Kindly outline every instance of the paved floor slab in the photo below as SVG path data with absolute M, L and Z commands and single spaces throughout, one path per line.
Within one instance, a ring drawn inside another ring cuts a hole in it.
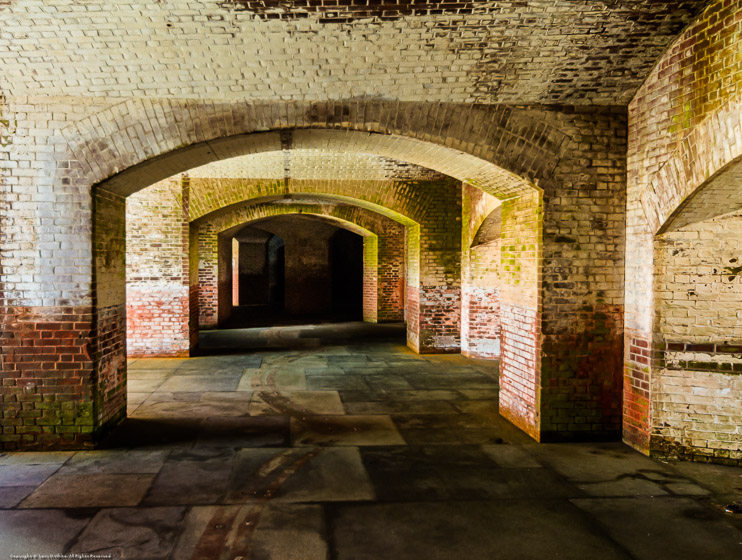
M 742 540 L 739 529 L 727 523 L 721 511 L 715 512 L 699 501 L 690 498 L 646 497 L 579 499 L 571 502 L 597 519 L 607 528 L 610 536 L 639 560 L 651 560 L 689 558 L 742 558 Z
M 40 486 L 20 504 L 20 508 L 80 508 L 122 506 L 134 506 L 140 503 L 153 481 L 155 475 L 127 474 L 93 474 L 77 475 L 71 474 L 53 476 Z
M 256 391 L 250 403 L 249 413 L 254 416 L 261 415 L 286 414 L 300 419 L 308 415 L 332 415 L 345 414 L 345 409 L 337 391 Z
M 370 500 L 374 498 L 374 492 L 357 448 L 289 448 L 283 449 L 239 450 L 235 462 L 226 503 L 243 503 L 248 501 L 265 500 L 295 502 L 325 502 Z
M 70 549 L 70 554 L 85 553 L 124 559 L 154 559 L 167 558 L 173 547 L 185 513 L 185 508 L 172 507 L 162 508 L 125 508 L 103 509 L 93 518 Z
M 337 505 L 333 511 L 333 536 L 338 560 L 376 560 L 384 558 L 399 560 L 415 560 L 488 559 L 492 558 L 515 559 L 558 558 L 564 560 L 600 559 L 605 560 L 629 560 L 631 556 L 619 548 L 610 539 L 596 531 L 577 508 L 558 502 L 543 500 L 509 500 L 490 502 L 426 502 L 399 504 Z
M 86 526 L 94 515 L 95 511 L 82 511 L 58 509 L 51 510 L 43 509 L 41 510 L 0 510 L 0 543 L 2 543 L 2 554 L 4 558 L 11 558 L 15 556 L 22 558 L 26 555 L 41 555 L 62 554 L 65 549 Z
M 293 444 L 297 446 L 354 446 L 377 445 L 404 445 L 405 441 L 402 437 L 389 416 L 323 416 L 309 417 L 305 420 L 291 418 L 291 432 Z

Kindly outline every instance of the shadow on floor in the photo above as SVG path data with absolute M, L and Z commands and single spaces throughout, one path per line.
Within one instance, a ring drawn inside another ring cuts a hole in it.
M 193 352 L 194 356 L 201 356 L 246 353 L 265 350 L 291 350 L 312 348 L 317 349 L 324 347 L 352 344 L 360 344 L 365 347 L 376 342 L 396 342 L 405 345 L 406 332 L 404 323 L 392 323 L 374 324 L 355 321 L 351 322 L 316 324 L 297 320 L 298 324 L 283 326 L 213 329 L 200 332 L 198 348 Z

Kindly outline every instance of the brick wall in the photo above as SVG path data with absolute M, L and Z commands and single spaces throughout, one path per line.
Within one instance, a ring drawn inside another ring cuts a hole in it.
M 360 235 L 378 234 L 377 256 L 378 260 L 376 301 L 378 306 L 377 315 L 387 320 L 401 320 L 401 308 L 405 304 L 399 285 L 404 282 L 405 258 L 403 247 L 404 226 L 384 216 L 363 208 L 351 206 L 346 203 L 338 205 L 327 204 L 319 205 L 311 204 L 311 197 L 302 194 L 303 202 L 289 203 L 285 200 L 275 204 L 249 201 L 242 205 L 232 207 L 228 210 L 201 217 L 191 227 L 199 236 L 199 245 L 206 248 L 214 246 L 218 233 L 232 230 L 231 236 L 241 225 L 271 216 L 289 215 L 296 213 L 323 216 L 334 219 L 351 227 L 356 224 Z M 215 283 L 209 284 L 213 276 L 209 273 L 217 267 L 216 255 L 206 249 L 201 254 L 199 267 L 202 273 L 200 300 L 204 309 L 217 309 L 218 290 Z M 207 313 L 202 313 L 202 319 L 211 319 Z
M 697 428 L 704 425 L 703 412 L 710 398 L 703 400 L 703 395 L 718 395 L 719 419 L 737 418 L 739 406 L 721 395 L 726 377 L 715 372 L 664 368 L 665 358 L 673 363 L 689 361 L 685 353 L 665 355 L 667 344 L 695 344 L 693 335 L 689 341 L 674 338 L 682 333 L 666 332 L 669 321 L 693 301 L 687 290 L 703 291 L 712 275 L 705 277 L 679 273 L 682 284 L 691 277 L 701 283 L 695 288 L 687 287 L 672 311 L 664 303 L 666 294 L 655 282 L 666 284 L 668 279 L 658 270 L 672 261 L 660 247 L 683 242 L 673 236 L 654 239 L 660 230 L 683 231 L 691 222 L 700 221 L 713 232 L 712 217 L 735 209 L 733 192 L 739 192 L 739 180 L 715 182 L 742 153 L 742 111 L 740 105 L 742 62 L 738 56 L 742 14 L 742 4 L 737 0 L 711 1 L 699 18 L 678 37 L 657 64 L 629 106 L 629 132 L 627 206 L 627 254 L 631 255 L 626 271 L 626 352 L 624 360 L 624 440 L 643 451 L 659 454 L 673 453 L 710 460 L 729 460 L 733 450 L 712 431 Z M 701 252 L 675 256 L 674 266 L 695 266 L 687 257 L 701 261 Z M 695 362 L 708 359 L 726 361 L 726 357 L 714 351 L 701 350 Z M 706 327 L 726 324 L 710 308 Z M 699 237 L 689 243 L 703 252 L 710 241 Z M 689 406 L 684 416 L 669 401 L 688 401 Z M 722 345 L 733 334 L 728 330 L 718 339 L 704 341 Z M 684 245 L 683 254 L 692 248 Z M 660 256 L 668 261 L 656 262 Z
M 199 328 L 212 328 L 217 326 L 218 320 L 218 238 L 218 233 L 211 224 L 203 223 L 197 226 L 192 224 L 190 228 L 197 238 L 198 276 L 198 303 L 199 317 L 198 322 Z
M 460 184 L 449 179 L 432 181 L 329 181 L 315 182 L 295 180 L 275 183 L 223 179 L 215 180 L 192 178 L 191 185 L 194 196 L 206 199 L 196 193 L 220 191 L 223 203 L 246 199 L 271 200 L 279 193 L 295 191 L 297 197 L 325 190 L 326 196 L 339 196 L 365 208 L 393 216 L 409 228 L 417 220 L 420 224 L 415 243 L 407 243 L 408 265 L 413 275 L 407 275 L 408 287 L 418 282 L 415 312 L 423 317 L 411 323 L 417 330 L 409 334 L 408 340 L 414 349 L 425 352 L 432 351 L 457 352 L 460 347 L 460 253 L 461 202 Z M 390 281 L 382 285 L 384 293 L 393 295 L 379 299 L 382 303 L 388 299 L 397 310 L 391 317 L 400 317 L 399 308 L 402 304 L 400 280 L 385 272 Z M 393 251 L 395 262 L 400 263 L 400 244 Z M 402 268 L 398 263 L 388 268 L 394 274 Z
M 742 235 L 742 212 L 738 212 L 694 224 L 656 236 L 655 244 L 656 326 L 659 334 L 652 366 L 652 429 L 651 451 L 657 455 L 742 464 L 742 435 L 738 432 L 742 417 L 742 302 L 741 251 L 739 240 Z
M 417 343 L 411 347 L 421 353 L 460 352 L 461 285 L 461 184 L 443 181 L 418 184 L 414 187 L 435 193 L 420 219 L 419 240 L 415 244 L 412 237 L 408 237 L 408 251 L 419 250 L 417 259 L 408 253 L 408 263 L 417 260 L 418 269 L 415 273 L 411 264 L 408 285 L 411 278 L 418 281 L 413 287 L 417 290 Z
M 549 112 L 544 118 L 554 119 L 570 138 L 562 145 L 563 155 L 552 180 L 542 182 L 544 206 L 543 235 L 541 385 L 541 439 L 618 439 L 621 432 L 621 396 L 622 376 L 626 207 L 626 180 L 627 120 L 624 108 L 594 108 Z
M 200 318 L 199 301 L 200 288 L 199 283 L 199 267 L 198 240 L 197 229 L 188 226 L 188 263 L 189 267 L 188 271 L 189 291 L 188 295 L 189 301 L 189 315 L 188 319 L 189 329 L 189 346 L 191 350 L 197 346 L 199 341 L 199 322 Z
M 234 278 L 233 269 L 233 238 L 218 234 L 216 242 L 217 253 L 216 259 L 211 265 L 216 268 L 217 320 L 216 325 L 221 326 L 231 317 L 233 308 L 233 282 Z
M 47 448 L 77 448 L 91 445 L 96 420 L 92 397 L 97 389 L 92 385 L 91 376 L 94 366 L 89 340 L 93 326 L 93 309 L 81 307 L 17 307 L 3 307 L 0 313 L 0 371 L 3 418 L 3 428 L 0 437 L 0 448 L 5 450 Z
M 540 108 L 450 106 L 446 104 L 379 102 L 314 104 L 310 103 L 222 104 L 198 100 L 127 99 L 116 105 L 109 100 L 91 101 L 77 113 L 77 99 L 38 100 L 20 96 L 13 99 L 12 114 L 34 113 L 24 124 L 32 133 L 15 136 L 31 143 L 42 136 L 47 144 L 18 148 L 17 160 L 36 162 L 32 172 L 14 171 L 15 187 L 34 193 L 32 202 L 14 201 L 12 209 L 20 224 L 3 233 L 2 263 L 42 277 L 46 271 L 43 256 L 25 248 L 38 241 L 44 251 L 48 243 L 70 244 L 69 252 L 61 251 L 58 266 L 80 269 L 79 277 L 71 279 L 52 274 L 57 281 L 47 291 L 12 278 L 3 288 L 19 302 L 34 306 L 45 302 L 92 306 L 93 280 L 85 268 L 91 260 L 90 231 L 79 231 L 90 225 L 90 187 L 103 180 L 110 191 L 122 195 L 193 165 L 248 152 L 261 153 L 267 149 L 256 136 L 241 136 L 241 132 L 296 127 L 335 127 L 342 130 L 306 130 L 293 132 L 293 143 L 318 148 L 372 153 L 428 166 L 504 198 L 512 198 L 533 188 L 518 174 L 543 188 L 545 231 L 556 236 L 544 246 L 544 265 L 551 277 L 543 293 L 553 289 L 562 274 L 579 273 L 585 262 L 609 260 L 615 264 L 586 272 L 573 297 L 566 294 L 570 288 L 558 286 L 544 313 L 554 331 L 543 331 L 551 344 L 548 355 L 552 366 L 562 360 L 559 352 L 573 349 L 576 333 L 603 319 L 598 315 L 584 317 L 579 314 L 584 304 L 596 308 L 605 291 L 605 305 L 620 305 L 613 296 L 616 275 L 621 276 L 622 257 L 614 247 L 603 249 L 602 244 L 612 236 L 607 227 L 587 236 L 566 254 L 556 237 L 595 230 L 585 215 L 605 206 L 621 208 L 621 199 L 611 191 L 621 182 L 602 180 L 605 147 L 589 148 L 592 131 L 609 120 L 610 110 L 587 108 L 578 117 L 568 109 L 548 111 Z M 411 308 L 450 311 L 460 316 L 454 295 L 460 272 L 456 265 L 446 269 L 460 249 L 444 240 L 428 255 L 410 259 L 410 298 Z M 441 209 L 424 205 L 427 190 L 435 194 L 435 185 L 412 181 L 396 192 L 411 194 L 405 199 L 378 199 L 380 206 L 399 209 L 405 203 L 420 216 L 429 209 L 434 214 Z M 553 377 L 561 395 L 569 395 L 574 386 L 599 386 L 602 374 L 590 377 L 592 365 L 586 362 L 585 370 L 571 366 Z M 422 329 L 441 326 L 440 341 L 447 349 L 456 348 L 447 319 L 437 325 L 432 322 Z M 412 343 L 420 346 L 420 324 L 410 317 Z M 58 223 L 42 224 L 47 207 L 62 215 Z M 43 107 L 70 119 L 64 122 L 46 118 Z M 428 242 L 422 231 L 417 246 L 407 243 L 410 254 Z M 446 231 L 455 232 L 455 243 L 460 244 L 460 221 Z M 585 389 L 592 403 L 599 402 L 602 394 Z M 587 371 L 591 383 L 572 383 Z M 281 146 L 281 133 L 267 132 L 270 138 Z M 580 158 L 581 150 L 588 150 L 590 162 Z M 50 188 L 54 192 L 53 201 L 44 199 Z M 617 325 L 609 325 L 608 332 L 620 330 Z M 561 328 L 566 336 L 557 341 Z M 231 134 L 229 140 L 215 140 Z
M 126 198 L 126 240 L 127 348 L 128 356 L 188 356 L 193 340 L 190 324 L 191 306 L 188 213 L 188 192 L 179 177 L 155 184 Z
M 377 235 L 377 262 L 378 266 L 377 279 L 377 322 L 398 322 L 404 320 L 405 295 L 405 254 L 405 226 L 387 219 Z

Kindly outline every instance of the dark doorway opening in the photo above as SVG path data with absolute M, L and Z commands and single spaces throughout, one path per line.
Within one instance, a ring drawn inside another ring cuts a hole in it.
M 363 237 L 344 229 L 340 229 L 329 238 L 329 260 L 331 275 L 332 297 L 332 313 L 347 320 L 361 320 L 363 313 Z

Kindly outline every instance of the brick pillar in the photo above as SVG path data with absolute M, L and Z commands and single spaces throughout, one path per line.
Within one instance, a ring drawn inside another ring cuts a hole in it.
M 197 254 L 198 260 L 197 274 L 198 278 L 198 303 L 199 317 L 198 322 L 199 328 L 213 328 L 217 326 L 218 320 L 218 265 L 218 235 L 213 226 L 207 223 L 194 227 L 198 250 Z
M 435 198 L 436 203 L 425 210 L 419 229 L 408 228 L 407 244 L 409 265 L 407 301 L 408 345 L 418 353 L 455 353 L 460 351 L 461 293 L 460 263 L 461 253 L 461 186 L 449 184 L 440 189 L 440 195 Z
M 126 278 L 125 268 L 126 228 L 125 199 L 98 188 L 95 198 L 93 253 L 94 259 L 94 345 L 95 377 L 96 383 L 94 399 L 96 421 L 95 425 L 98 431 L 124 417 L 126 413 Z
M 484 359 L 496 359 L 500 357 L 500 279 L 499 275 L 500 255 L 501 219 L 499 201 L 490 195 L 468 185 L 464 185 L 463 191 L 462 218 L 462 314 L 461 321 L 462 354 L 469 357 Z
M 540 343 L 541 267 L 541 244 L 543 213 L 541 193 L 535 191 L 503 202 L 501 212 L 502 219 L 501 226 L 501 346 L 499 410 L 502 415 L 535 439 L 540 439 L 540 371 L 541 347 Z
M 363 321 L 374 323 L 378 322 L 379 268 L 379 253 L 378 248 L 379 244 L 377 235 L 364 237 L 363 242 Z
M 377 317 L 377 322 L 396 322 L 404 320 L 405 269 L 405 227 L 397 223 L 385 224 L 383 232 L 378 236 L 378 248 Z
M 131 195 L 127 200 L 127 244 L 126 248 L 127 308 L 127 346 L 129 356 L 188 356 L 192 343 L 192 332 L 190 328 L 191 302 L 189 255 L 189 200 L 187 184 L 178 179 L 163 181 Z
M 235 263 L 234 258 L 234 247 L 233 249 L 234 238 L 218 234 L 217 239 L 217 325 L 221 326 L 231 317 L 233 309 L 234 276 L 233 273 Z

